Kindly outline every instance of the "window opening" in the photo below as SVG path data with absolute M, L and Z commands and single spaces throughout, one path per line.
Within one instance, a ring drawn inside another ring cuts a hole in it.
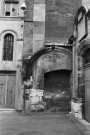
M 14 36 L 11 34 L 7 34 L 6 36 L 5 34 L 4 41 L 4 46 L 3 50 L 4 48 L 3 53 L 3 60 L 6 61 L 12 61 L 13 59 L 13 50 L 14 40 Z
M 6 10 L 5 14 L 6 16 L 10 16 L 10 4 L 6 4 Z
M 17 16 L 18 14 L 18 3 L 5 3 L 5 16 Z

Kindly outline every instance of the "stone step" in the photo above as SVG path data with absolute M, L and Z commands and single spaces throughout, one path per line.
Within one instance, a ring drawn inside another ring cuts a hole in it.
M 0 111 L 12 111 L 10 112 L 15 111 L 15 109 L 9 108 L 0 108 Z

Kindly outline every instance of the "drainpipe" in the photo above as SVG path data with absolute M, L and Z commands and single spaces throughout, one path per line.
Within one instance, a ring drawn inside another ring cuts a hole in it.
M 25 21 L 25 13 L 27 9 L 26 5 L 25 0 L 24 0 L 22 4 L 21 5 L 21 9 L 23 12 L 23 25 L 24 23 L 23 30 L 23 46 L 24 44 L 24 33 Z M 25 112 L 25 87 L 26 81 L 22 82 L 24 83 L 23 96 L 23 112 Z

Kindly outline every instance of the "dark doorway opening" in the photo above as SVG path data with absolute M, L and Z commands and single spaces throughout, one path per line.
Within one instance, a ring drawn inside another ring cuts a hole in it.
M 71 71 L 65 70 L 57 70 L 59 71 L 55 71 L 49 72 L 44 74 L 44 91 L 45 89 L 44 94 L 44 100 L 46 103 L 46 110 L 55 111 L 70 111 L 70 107 L 71 95 L 71 90 L 70 79 Z

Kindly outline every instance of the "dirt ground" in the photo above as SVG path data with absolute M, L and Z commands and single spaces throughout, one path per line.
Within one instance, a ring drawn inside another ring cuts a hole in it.
M 6 111 L 1 111 L 0 114 L 0 135 L 86 135 L 87 132 L 85 127 L 75 119 L 67 114 L 63 113 L 41 113 L 25 114 L 13 111 L 14 112 Z

